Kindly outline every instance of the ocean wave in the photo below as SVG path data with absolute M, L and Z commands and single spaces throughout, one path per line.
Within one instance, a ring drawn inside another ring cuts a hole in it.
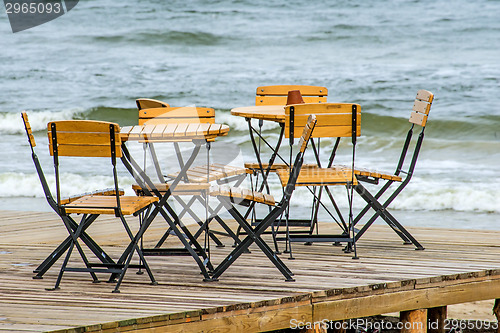
M 481 115 L 483 116 L 447 119 L 442 117 L 435 119 L 429 118 L 427 131 L 429 135 L 435 138 L 470 140 L 478 139 L 495 141 L 500 139 L 500 133 L 498 129 L 500 122 L 500 115 Z M 137 124 L 138 115 L 136 108 L 120 108 L 104 106 L 98 106 L 87 109 L 79 108 L 64 109 L 59 111 L 27 111 L 32 127 L 36 131 L 45 129 L 47 122 L 55 120 L 88 119 L 116 122 L 123 126 L 127 126 Z M 411 125 L 408 120 L 410 112 L 406 115 L 396 116 L 380 113 L 364 112 L 362 116 L 362 128 L 361 135 L 366 136 L 379 136 L 402 137 L 408 130 Z M 229 125 L 232 132 L 248 132 L 248 125 L 244 118 L 231 115 L 229 111 L 217 111 L 216 116 L 217 122 Z M 13 134 L 21 133 L 21 127 L 17 126 L 20 122 L 20 115 L 16 112 L 2 112 L 0 116 L 0 133 Z M 274 131 L 279 128 L 279 123 L 264 121 L 262 131 Z M 258 127 L 258 122 L 254 121 L 254 127 Z
M 117 108 L 113 107 L 99 106 L 100 107 L 95 107 L 85 111 L 79 115 L 84 119 L 106 121 L 118 123 L 121 126 L 130 126 L 138 124 L 138 110 L 135 108 Z
M 439 118 L 433 118 L 432 109 L 428 121 L 426 131 L 426 135 L 433 138 L 466 141 L 484 140 L 487 141 L 496 141 L 500 140 L 500 131 L 498 130 L 500 123 L 500 115 L 480 115 L 473 117 L 462 117 L 446 118 L 438 115 Z M 365 136 L 371 136 L 388 135 L 392 137 L 403 137 L 410 127 L 409 118 L 410 112 L 397 117 L 385 114 L 376 114 L 369 112 L 365 112 L 362 116 L 361 134 Z
M 28 197 L 45 198 L 37 173 L 24 173 L 9 172 L 0 174 L 0 197 Z M 115 185 L 111 177 L 95 175 L 87 175 L 83 176 L 79 174 L 69 173 L 62 173 L 60 176 L 61 184 L 63 184 L 61 195 L 63 197 L 68 197 L 72 195 L 94 191 L 98 189 L 111 188 Z M 131 188 L 133 181 L 132 177 L 119 177 L 119 181 L 120 187 L 124 189 L 127 195 L 135 195 Z M 55 187 L 55 178 L 45 175 L 53 196 L 56 196 Z
M 429 182 L 418 182 L 418 185 L 410 184 L 394 201 L 390 206 L 390 209 L 404 211 L 446 211 L 494 213 L 500 213 L 500 197 L 496 196 L 498 184 L 488 184 L 481 186 L 473 186 L 470 184 L 442 184 L 435 182 Z M 294 193 L 292 197 L 291 206 L 303 208 L 311 208 L 312 196 L 308 190 L 303 188 L 298 188 Z M 348 208 L 346 188 L 339 186 L 337 187 L 330 187 L 332 193 L 339 207 L 344 210 Z M 366 203 L 354 192 L 354 214 L 364 207 Z M 327 197 L 323 194 L 323 199 L 326 206 L 333 211 L 333 207 L 329 202 Z M 374 193 L 379 188 L 372 188 Z M 379 201 L 383 202 L 385 196 Z M 387 193 L 391 194 L 390 189 Z M 373 191 L 370 187 L 369 191 Z
M 466 117 L 451 119 L 441 118 L 433 119 L 429 118 L 423 150 L 429 156 L 445 156 L 450 158 L 466 154 L 469 160 L 477 162 L 486 161 L 498 151 L 500 142 L 500 133 L 498 129 L 500 122 L 500 115 L 480 115 L 476 117 Z M 388 159 L 395 160 L 400 152 L 408 130 L 411 125 L 406 117 L 400 117 L 378 113 L 365 112 L 362 116 L 361 136 L 358 141 L 358 160 L 362 161 L 363 156 L 371 156 L 382 155 Z M 136 108 L 121 108 L 102 106 L 87 109 L 79 108 L 66 109 L 58 111 L 28 111 L 31 127 L 36 132 L 46 131 L 47 122 L 57 120 L 88 119 L 115 122 L 122 126 L 134 125 L 138 123 L 138 113 Z M 221 109 L 216 111 L 216 122 L 229 125 L 231 131 L 226 139 L 236 144 L 249 145 L 248 124 L 244 118 L 231 115 L 229 110 Z M 15 135 L 24 135 L 24 129 L 19 112 L 2 112 L 0 116 L 0 134 Z M 264 121 L 262 128 L 262 136 L 272 144 L 278 140 L 279 123 Z M 323 152 L 328 151 L 333 147 L 334 140 L 330 138 L 321 138 L 321 145 Z M 348 140 L 341 140 L 341 148 L 349 148 Z M 253 120 L 252 125 L 258 130 L 258 121 Z M 418 126 L 415 131 L 415 139 L 419 131 Z
M 430 186 L 426 188 L 408 188 L 405 194 L 404 191 L 394 202 L 392 207 L 400 210 L 433 211 L 449 210 L 463 212 L 500 213 L 500 199 L 496 194 L 496 189 L 491 186 L 483 187 L 479 186 L 463 185 L 458 183 L 454 185 L 442 186 Z
M 426 130 L 426 140 L 435 140 L 434 144 L 434 148 L 445 147 L 449 146 L 451 142 L 462 142 L 464 148 L 492 143 L 493 144 L 500 142 L 500 131 L 498 130 L 500 123 L 500 116 L 492 115 L 485 115 L 472 118 L 468 117 L 450 119 L 442 118 L 433 119 L 429 117 Z M 403 116 L 397 116 L 367 112 L 362 114 L 360 143 L 369 146 L 371 145 L 385 148 L 389 146 L 401 149 L 401 145 L 405 138 L 407 133 L 411 126 L 409 119 L 409 112 Z M 217 112 L 217 122 L 223 123 L 229 125 L 231 129 L 231 135 L 241 135 L 241 142 L 249 142 L 248 129 L 248 124 L 243 118 L 233 116 L 228 112 Z M 274 122 L 264 121 L 262 131 L 267 135 L 274 133 L 278 133 L 279 124 Z M 414 131 L 416 137 L 420 131 L 420 127 L 416 127 Z M 258 125 L 258 121 L 253 121 L 253 125 L 256 129 Z M 322 142 L 330 142 L 328 138 L 324 138 Z
M 230 112 L 216 112 L 216 121 L 219 123 L 228 124 L 232 132 L 245 132 L 247 138 L 248 136 L 248 132 L 248 124 L 246 120 L 242 117 L 231 115 Z M 275 122 L 267 121 L 263 121 L 262 131 L 267 131 L 274 130 L 279 128 L 279 124 Z M 258 128 L 258 121 L 254 120 L 252 123 L 255 128 Z
M 205 46 L 210 45 L 217 45 L 223 40 L 227 38 L 206 32 L 198 31 L 194 32 L 188 31 L 167 31 L 167 32 L 159 30 L 155 32 L 139 32 L 128 35 L 117 35 L 97 36 L 91 37 L 95 41 L 109 44 L 118 43 L 122 43 L 144 45 L 168 45 L 179 44 L 192 46 L 195 45 Z
M 459 182 L 438 182 L 431 179 L 415 178 L 395 200 L 389 207 L 394 210 L 407 211 L 445 211 L 495 213 L 500 213 L 500 198 L 496 194 L 499 186 L 498 182 L 491 182 L 487 184 L 474 184 Z M 36 173 L 25 173 L 7 172 L 0 174 L 0 197 L 26 197 L 43 198 L 44 194 Z M 60 182 L 64 184 L 61 195 L 65 197 L 98 189 L 113 187 L 113 181 L 110 177 L 95 175 L 83 175 L 71 173 L 62 173 Z M 306 187 L 298 187 L 292 196 L 291 207 L 297 207 L 302 212 L 308 212 L 312 204 L 312 194 Z M 348 208 L 347 192 L 344 186 L 334 186 L 329 189 L 343 211 Z M 126 195 L 134 195 L 131 186 L 134 180 L 126 175 L 119 178 L 120 187 L 125 190 Z M 271 175 L 270 182 L 270 189 L 279 201 L 282 188 L 275 176 Z M 354 212 L 360 211 L 366 203 L 354 192 Z M 46 177 L 53 194 L 55 196 L 55 182 L 54 177 Z M 323 203 L 333 211 L 333 207 L 326 196 L 323 192 Z M 375 186 L 367 185 L 368 190 L 373 193 L 379 188 Z M 245 185 L 250 188 L 247 180 Z M 385 197 L 379 200 L 383 202 Z
M 33 131 L 45 131 L 47 127 L 47 123 L 51 121 L 62 120 L 89 119 L 94 120 L 115 122 L 123 126 L 128 126 L 137 124 L 138 120 L 138 116 L 137 109 L 131 109 L 104 107 L 97 107 L 89 109 L 77 108 L 66 109 L 59 111 L 26 111 Z M 16 112 L 4 112 L 0 114 L 0 134 L 24 134 L 25 130 L 21 118 L 20 113 Z
M 56 120 L 69 120 L 74 119 L 85 112 L 80 108 L 73 108 L 60 111 L 27 111 L 31 127 L 33 131 L 39 131 L 46 130 L 48 122 Z M 9 134 L 24 134 L 25 130 L 21 118 L 20 113 L 16 112 L 6 112 L 4 113 L 0 113 L 0 133 Z

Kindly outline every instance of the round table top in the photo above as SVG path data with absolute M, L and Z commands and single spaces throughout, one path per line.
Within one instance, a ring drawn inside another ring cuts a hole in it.
M 251 106 L 234 108 L 231 110 L 231 114 L 237 116 L 248 118 L 265 120 L 283 123 L 285 122 L 285 105 L 258 105 L 256 106 Z
M 212 142 L 215 137 L 227 135 L 229 131 L 229 126 L 221 124 L 197 123 L 181 123 L 159 124 L 146 124 L 142 125 L 130 126 L 121 128 L 120 134 L 122 141 L 191 141 L 197 139 L 206 139 Z

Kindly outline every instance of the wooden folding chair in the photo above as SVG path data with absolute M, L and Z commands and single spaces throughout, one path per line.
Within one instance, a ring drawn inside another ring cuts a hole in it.
M 389 211 L 387 208 L 406 186 L 412 178 L 424 137 L 424 133 L 428 117 L 434 96 L 431 92 L 424 90 L 419 90 L 416 97 L 409 120 L 411 125 L 406 137 L 399 160 L 394 173 L 386 173 L 368 169 L 354 168 L 357 179 L 361 182 L 365 182 L 373 184 L 378 184 L 380 180 L 385 181 L 384 185 L 374 196 L 360 183 L 354 186 L 355 191 L 368 203 L 354 219 L 354 224 L 357 224 L 370 208 L 376 212 L 355 235 L 358 240 L 368 229 L 379 216 L 402 238 L 405 244 L 413 244 L 417 250 L 423 250 L 424 248 L 401 224 Z M 383 203 L 379 202 L 380 198 L 394 183 L 400 183 L 393 192 Z M 415 143 L 412 144 L 413 131 L 420 128 L 420 132 Z M 405 160 L 411 156 L 410 163 L 405 164 Z
M 347 103 L 319 103 L 315 104 L 298 104 L 287 106 L 285 110 L 285 135 L 289 138 L 290 150 L 292 150 L 294 138 L 297 137 L 297 130 L 301 128 L 310 114 L 315 114 L 317 119 L 316 128 L 311 137 L 311 143 L 317 164 L 304 167 L 296 182 L 296 186 L 307 186 L 314 198 L 313 205 L 313 214 L 310 220 L 306 220 L 309 224 L 309 229 L 306 234 L 299 232 L 291 233 L 288 228 L 294 225 L 294 221 L 285 216 L 286 236 L 283 240 L 290 242 L 289 247 L 290 257 L 292 259 L 291 242 L 304 242 L 308 243 L 319 242 L 335 242 L 346 241 L 350 244 L 349 251 L 353 245 L 355 251 L 355 245 L 353 236 L 352 209 L 353 185 L 358 183 L 350 169 L 331 167 L 340 139 L 344 137 L 351 138 L 352 147 L 351 162 L 353 168 L 354 164 L 357 138 L 361 134 L 361 108 L 359 104 Z M 317 223 L 317 216 L 320 206 L 325 209 L 342 230 L 342 234 L 336 235 L 318 234 Z M 347 189 L 349 208 L 349 220 L 344 219 L 328 186 L 345 185 Z M 323 168 L 320 158 L 319 145 L 314 144 L 313 138 L 322 138 L 325 137 L 338 138 L 332 150 L 327 167 Z M 290 168 L 275 168 L 283 187 L 285 187 L 290 173 Z M 335 210 L 335 214 L 331 213 L 321 195 L 323 189 L 326 193 Z M 320 187 L 320 193 L 316 193 L 315 187 Z M 316 224 L 316 234 L 313 233 Z M 356 250 L 353 257 L 357 257 Z
M 324 167 L 331 168 L 342 137 L 350 136 L 351 126 L 348 122 L 351 121 L 348 115 L 352 113 L 352 108 L 353 104 L 347 103 L 311 103 L 302 105 L 298 104 L 295 113 L 300 122 L 291 127 L 290 121 L 295 119 L 290 114 L 290 108 L 286 108 L 286 118 L 283 124 L 281 137 L 289 138 L 293 138 L 293 129 L 298 126 L 300 128 L 308 114 L 313 113 L 317 114 L 317 128 L 312 135 L 311 143 L 311 147 L 314 154 L 314 163 L 303 164 L 303 169 L 310 168 Z M 289 230 L 290 227 L 299 227 L 308 229 L 308 233 L 312 235 L 315 229 L 317 233 L 319 208 L 323 208 L 328 214 L 339 226 L 346 234 L 349 232 L 349 225 L 343 217 L 336 203 L 330 190 L 327 186 L 313 186 L 311 183 L 308 189 L 314 198 L 311 208 L 311 217 L 308 219 L 297 219 L 289 220 L 286 224 L 287 229 L 286 233 L 296 233 L 303 234 L 304 230 Z M 248 163 L 244 165 L 256 173 L 257 175 L 264 174 L 264 179 L 268 176 L 270 172 L 277 172 L 280 170 L 285 173 L 290 168 L 289 163 L 274 163 L 274 159 L 271 159 L 272 164 L 263 164 L 261 169 L 258 163 Z M 328 159 L 325 166 L 320 157 L 326 155 L 320 149 L 321 138 L 334 138 L 335 141 L 331 149 L 328 153 Z M 333 213 L 322 201 L 323 191 L 327 195 L 335 211 Z M 356 124 L 356 136 L 360 136 L 360 125 L 361 121 L 360 114 L 361 110 L 358 104 L 357 109 L 358 114 Z M 292 146 L 290 146 L 290 160 L 292 156 Z M 264 181 L 261 185 L 260 190 L 264 189 Z M 282 220 L 278 226 L 284 224 Z M 277 233 L 283 233 L 281 230 Z M 281 238 L 278 240 L 285 240 Z
M 58 289 L 65 271 L 89 272 L 94 282 L 99 282 L 96 273 L 110 273 L 112 277 L 118 277 L 115 287 L 114 292 L 119 292 L 120 285 L 128 268 L 144 268 L 147 272 L 152 283 L 156 284 L 154 277 L 138 245 L 138 241 L 151 222 L 148 218 L 148 212 L 151 206 L 159 198 L 151 197 L 121 196 L 118 185 L 118 179 L 116 167 L 116 159 L 122 157 L 120 130 L 118 124 L 104 122 L 78 120 L 74 121 L 56 121 L 48 123 L 49 149 L 51 156 L 53 156 L 57 196 L 56 205 L 58 213 L 61 217 L 70 236 L 69 245 L 54 288 L 52 290 Z M 111 173 L 113 177 L 115 195 L 109 196 L 83 195 L 74 200 L 65 200 L 61 199 L 60 158 L 65 156 L 92 158 L 101 157 L 110 159 Z M 84 239 L 84 231 L 96 220 L 98 216 L 103 215 L 113 215 L 119 218 L 130 240 L 129 244 L 117 262 L 113 263 L 104 262 L 98 263 L 90 263 L 79 241 Z M 86 267 L 68 267 L 68 263 L 75 246 L 85 266 Z M 141 228 L 134 234 L 125 218 L 128 215 L 139 215 Z M 82 218 L 76 229 L 69 218 L 73 214 L 81 214 Z M 135 251 L 138 255 L 141 262 L 137 265 L 130 264 Z
M 50 207 L 59 215 L 59 210 L 58 205 L 51 192 L 47 182 L 42 168 L 35 150 L 36 144 L 28 118 L 27 112 L 22 112 L 21 114 L 28 140 L 28 143 L 31 149 L 33 162 L 42 186 L 45 197 Z M 70 246 L 71 242 L 71 236 L 68 236 L 33 272 L 36 273 L 33 279 L 42 279 L 44 275 Z M 89 223 L 81 230 L 81 239 L 94 254 L 102 263 L 115 264 L 114 260 L 85 232 L 90 223 Z M 84 196 L 89 195 L 96 196 L 100 195 L 109 196 L 116 196 L 115 188 L 107 188 L 102 190 L 97 190 L 90 193 L 85 193 L 74 195 L 70 197 L 61 199 L 61 204 L 66 204 L 76 200 Z M 66 220 L 73 230 L 76 231 L 78 227 L 78 223 L 73 220 L 71 216 L 61 216 L 62 220 Z M 124 191 L 120 188 L 119 195 L 123 195 Z
M 295 189 L 297 179 L 300 175 L 303 161 L 303 156 L 316 123 L 316 116 L 310 115 L 303 129 L 299 144 L 299 150 L 297 154 L 284 189 L 283 198 L 276 205 L 274 199 L 271 195 L 253 191 L 236 188 L 217 187 L 212 189 L 212 194 L 216 196 L 233 217 L 245 231 L 247 235 L 219 265 L 213 272 L 212 279 L 217 280 L 220 275 L 243 253 L 248 251 L 250 245 L 255 242 L 260 249 L 285 277 L 287 281 L 294 281 L 293 274 L 288 268 L 266 243 L 261 237 L 264 232 L 282 215 L 289 205 L 292 194 Z M 252 203 L 259 203 L 267 205 L 272 208 L 265 218 L 255 227 L 248 223 L 245 217 L 235 208 L 234 204 L 242 204 L 247 206 Z

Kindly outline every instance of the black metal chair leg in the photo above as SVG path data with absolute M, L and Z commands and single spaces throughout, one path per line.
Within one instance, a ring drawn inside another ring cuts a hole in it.
M 359 239 L 375 220 L 379 216 L 388 224 L 405 243 L 409 241 L 415 246 L 417 250 L 423 250 L 424 248 L 390 213 L 387 209 L 360 184 L 358 184 L 354 188 L 367 203 L 375 210 L 376 214 L 370 220 L 356 235 L 356 239 Z
M 64 261 L 62 265 L 55 284 L 54 288 L 48 288 L 45 290 L 51 291 L 58 290 L 62 279 L 63 274 L 67 265 L 73 249 L 74 245 L 74 243 L 71 243 L 67 253 Z

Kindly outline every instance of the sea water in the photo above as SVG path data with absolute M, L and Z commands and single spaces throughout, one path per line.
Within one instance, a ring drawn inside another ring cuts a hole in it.
M 500 130 L 500 1 L 437 0 L 339 1 L 131 1 L 89 0 L 80 2 L 73 10 L 55 20 L 31 29 L 12 34 L 5 11 L 0 17 L 0 209 L 30 210 L 48 210 L 33 164 L 20 116 L 21 111 L 26 110 L 35 133 L 36 147 L 50 185 L 54 189 L 53 168 L 47 145 L 46 125 L 48 121 L 66 119 L 91 119 L 117 122 L 123 126 L 137 123 L 136 97 L 160 99 L 174 106 L 196 105 L 215 108 L 217 122 L 228 124 L 231 128 L 229 136 L 217 139 L 210 152 L 210 160 L 241 165 L 255 160 L 245 120 L 229 114 L 232 107 L 254 105 L 256 86 L 286 84 L 320 85 L 329 88 L 328 102 L 358 102 L 362 108 L 362 129 L 356 152 L 356 165 L 394 172 L 409 124 L 408 119 L 416 92 L 423 88 L 435 94 L 422 149 L 412 181 L 391 205 L 394 214 L 406 225 L 497 229 L 500 215 Z M 105 168 L 90 160 L 70 159 L 62 166 L 63 196 L 113 185 Z M 311 204 L 310 192 L 301 188 L 294 193 L 292 204 L 293 214 L 309 216 Z M 158 148 L 168 170 L 177 171 L 172 146 Z M 264 122 L 263 135 L 272 143 L 277 139 L 278 125 Z M 346 139 L 340 146 L 339 163 L 350 164 L 350 146 Z M 132 178 L 123 167 L 119 170 L 121 186 L 131 193 Z M 346 189 L 338 187 L 333 192 L 343 210 L 347 208 Z M 321 143 L 322 156 L 326 161 L 334 140 L 323 139 Z M 271 189 L 279 198 L 281 191 L 278 180 L 272 177 Z M 131 148 L 140 160 L 143 155 L 141 144 Z M 355 211 L 363 207 L 362 199 L 355 197 Z M 206 154 L 201 154 L 197 164 L 206 163 Z M 328 220 L 328 213 L 321 212 L 321 219 Z M 186 157 L 191 147 L 183 145 Z

